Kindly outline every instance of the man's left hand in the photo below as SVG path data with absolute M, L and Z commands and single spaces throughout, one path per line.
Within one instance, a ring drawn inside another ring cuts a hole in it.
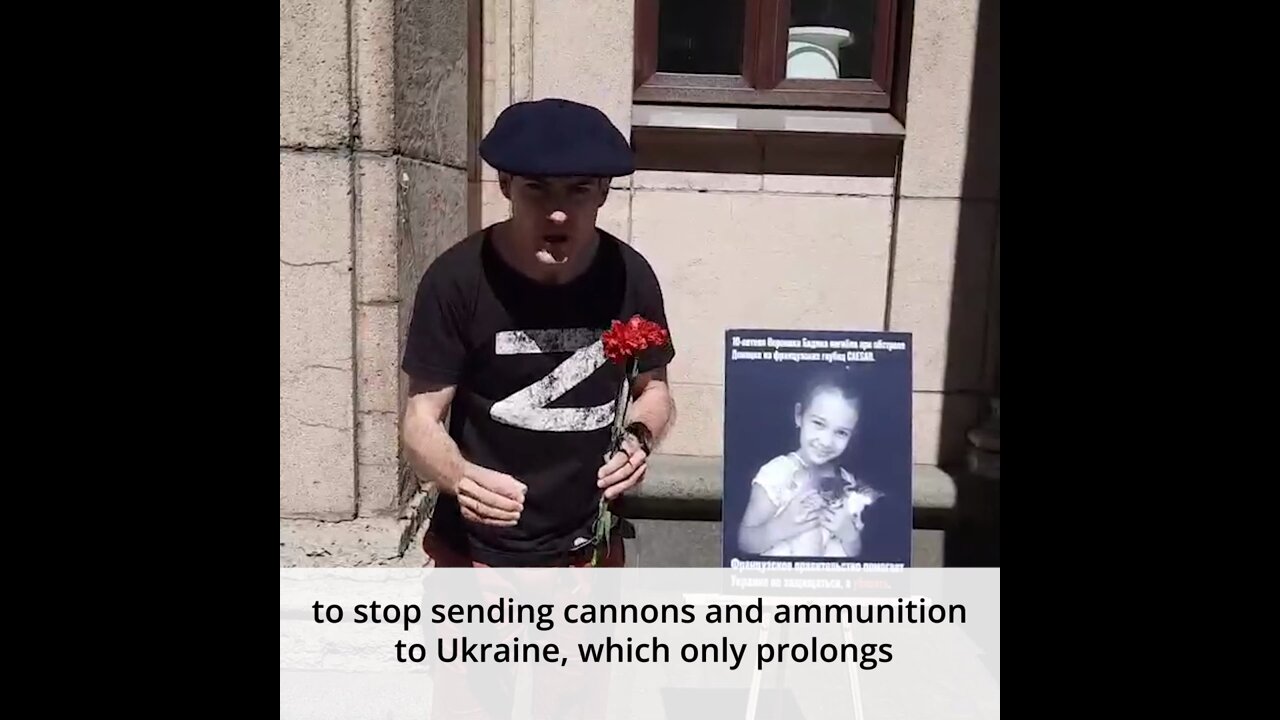
M 604 496 L 606 500 L 612 500 L 642 482 L 647 466 L 647 455 L 638 442 L 631 434 L 626 434 L 623 439 L 620 451 L 615 453 L 598 471 L 598 486 L 605 489 Z

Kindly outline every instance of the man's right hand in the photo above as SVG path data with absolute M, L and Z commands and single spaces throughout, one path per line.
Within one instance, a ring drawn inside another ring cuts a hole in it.
M 526 487 L 511 476 L 478 466 L 465 460 L 447 431 L 446 422 L 456 389 L 453 385 L 443 385 L 411 378 L 402 434 L 410 464 L 422 483 L 435 482 L 440 491 L 457 497 L 462 515 L 469 522 L 504 527 L 515 526 L 521 514 Z
M 470 522 L 499 527 L 510 527 L 516 525 L 522 512 L 526 486 L 509 475 L 466 463 L 463 476 L 455 490 L 463 518 Z

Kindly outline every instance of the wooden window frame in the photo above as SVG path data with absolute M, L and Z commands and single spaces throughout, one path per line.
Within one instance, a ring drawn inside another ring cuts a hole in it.
M 659 0 L 635 0 L 635 53 L 634 102 L 649 104 L 685 104 L 883 111 L 900 112 L 905 103 L 904 78 L 910 23 L 909 14 L 901 12 L 912 0 L 876 0 L 876 18 L 871 79 L 814 80 L 784 78 L 791 0 L 745 0 L 742 67 L 739 75 L 710 75 L 657 72 Z

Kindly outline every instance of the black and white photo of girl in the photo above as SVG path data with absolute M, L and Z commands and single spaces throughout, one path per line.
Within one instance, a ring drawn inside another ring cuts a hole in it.
M 873 352 L 874 362 L 847 363 L 737 359 L 732 352 L 726 354 L 725 481 L 725 563 L 735 559 L 790 559 L 909 564 L 911 535 L 911 399 L 909 351 Z M 827 338 L 826 333 L 768 332 L 767 336 L 779 341 L 801 336 L 810 342 Z M 863 340 L 885 337 L 885 333 L 830 333 L 831 338 Z M 751 333 L 736 331 L 740 339 Z

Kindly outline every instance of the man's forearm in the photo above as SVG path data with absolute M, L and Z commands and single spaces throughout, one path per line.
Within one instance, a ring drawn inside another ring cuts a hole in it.
M 640 389 L 637 397 L 632 401 L 626 422 L 642 422 L 653 435 L 653 445 L 656 447 L 668 433 L 674 423 L 675 415 L 675 407 L 668 385 L 664 380 L 648 380 Z
M 448 434 L 440 420 L 410 411 L 406 414 L 403 434 L 408 464 L 420 479 L 435 483 L 445 493 L 456 494 L 456 489 L 466 472 L 467 464 L 454 441 Z

